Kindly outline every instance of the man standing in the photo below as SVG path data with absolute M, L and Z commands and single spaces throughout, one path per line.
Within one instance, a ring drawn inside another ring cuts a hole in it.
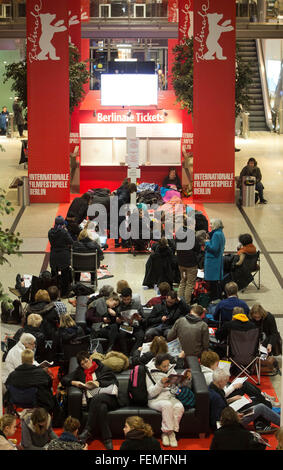
M 13 104 L 14 121 L 17 126 L 20 137 L 23 137 L 24 123 L 24 119 L 22 115 L 22 108 L 17 97 L 16 97 Z
M 208 350 L 209 344 L 209 330 L 207 324 L 200 318 L 204 311 L 203 307 L 199 305 L 194 305 L 189 313 L 184 317 L 179 318 L 174 324 L 167 334 L 167 340 L 171 341 L 178 338 L 181 344 L 183 350 L 186 356 L 195 356 L 200 357 L 203 351 Z

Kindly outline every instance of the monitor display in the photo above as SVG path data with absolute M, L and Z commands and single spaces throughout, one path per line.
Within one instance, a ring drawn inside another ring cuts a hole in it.
M 158 101 L 158 78 L 156 74 L 101 74 L 101 106 L 144 106 L 157 105 Z

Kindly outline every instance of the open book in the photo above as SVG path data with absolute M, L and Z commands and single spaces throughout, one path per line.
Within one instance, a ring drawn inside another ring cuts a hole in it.
M 170 374 L 167 378 L 169 386 L 170 385 L 183 385 L 188 379 L 187 375 L 186 373 L 188 369 L 183 373 L 185 374 Z
M 130 310 L 125 310 L 120 313 L 122 320 L 126 322 L 129 322 L 133 320 L 139 320 L 140 316 L 136 309 L 128 309 Z
M 51 362 L 47 362 L 49 361 L 45 360 L 39 364 L 38 367 L 45 368 L 51 367 L 54 363 L 53 361 Z
M 229 406 L 233 408 L 236 411 L 238 411 L 243 407 L 248 404 L 252 403 L 252 401 L 249 396 L 245 394 L 239 399 L 229 404 Z
M 80 388 L 87 390 L 92 390 L 96 388 L 98 388 L 98 386 L 96 382 L 92 381 L 89 381 L 85 383 L 81 382 L 80 384 Z
M 178 357 L 182 350 L 181 344 L 178 338 L 176 339 L 171 341 L 167 343 L 168 349 L 168 353 L 173 357 Z

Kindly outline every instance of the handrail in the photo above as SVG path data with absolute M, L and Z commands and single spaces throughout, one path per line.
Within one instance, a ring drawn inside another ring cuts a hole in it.
M 273 131 L 272 118 L 271 108 L 268 90 L 268 86 L 266 73 L 266 69 L 263 54 L 262 46 L 262 42 L 260 39 L 256 39 L 256 43 L 257 53 L 259 65 L 259 71 L 261 83 L 263 99 L 264 104 L 264 108 L 266 123 L 270 131 Z

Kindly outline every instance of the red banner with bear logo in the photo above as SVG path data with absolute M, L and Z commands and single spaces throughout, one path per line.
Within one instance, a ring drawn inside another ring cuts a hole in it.
M 194 134 L 194 181 L 193 196 L 195 201 L 202 202 L 213 202 L 230 203 L 234 202 L 234 161 L 235 115 L 235 2 L 216 0 L 194 0 L 194 95 L 193 112 Z
M 68 0 L 27 0 L 26 6 L 27 42 L 27 85 L 28 107 L 28 167 L 30 191 L 30 199 L 32 203 L 70 202 L 70 194 L 69 135 L 69 28 Z

